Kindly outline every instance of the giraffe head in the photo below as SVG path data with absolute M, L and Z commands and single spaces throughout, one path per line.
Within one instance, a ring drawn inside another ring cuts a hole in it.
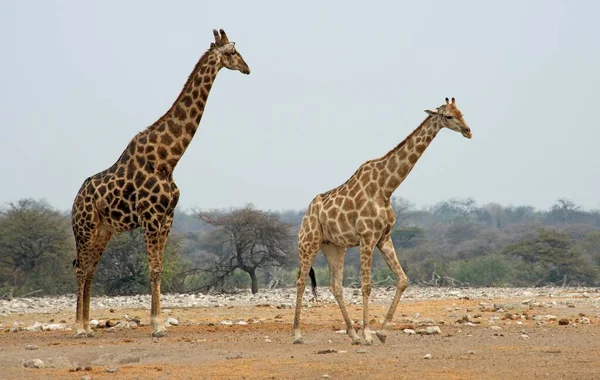
M 442 128 L 447 128 L 460 133 L 465 137 L 469 139 L 473 136 L 471 130 L 464 119 L 462 113 L 456 105 L 454 97 L 450 101 L 447 97 L 445 100 L 445 104 L 439 107 L 435 110 L 425 110 L 426 113 L 435 118 L 439 118 Z
M 245 74 L 250 74 L 250 69 L 240 54 L 235 47 L 235 42 L 229 42 L 228 38 L 223 28 L 218 31 L 215 28 L 213 31 L 215 42 L 211 44 L 211 50 L 215 50 L 222 66 L 232 70 L 237 70 Z

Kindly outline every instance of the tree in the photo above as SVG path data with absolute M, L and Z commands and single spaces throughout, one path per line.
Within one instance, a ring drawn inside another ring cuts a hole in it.
M 406 249 L 415 247 L 425 239 L 425 234 L 423 229 L 419 227 L 415 226 L 409 226 L 396 228 L 392 231 L 391 237 L 395 247 L 400 248 Z
M 545 273 L 545 277 L 540 279 L 538 284 L 562 282 L 563 284 L 567 283 L 569 279 L 589 284 L 593 284 L 598 275 L 597 270 L 575 245 L 575 242 L 564 233 L 555 230 L 540 228 L 534 237 L 525 239 L 518 243 L 509 245 L 504 248 L 502 254 L 516 256 L 522 259 L 525 263 L 541 265 L 544 269 Z
M 291 232 L 291 226 L 283 222 L 273 213 L 257 210 L 250 206 L 225 212 L 204 212 L 196 211 L 196 215 L 206 223 L 216 228 L 207 234 L 206 248 L 216 255 L 214 262 L 206 270 L 212 277 L 212 285 L 217 285 L 225 281 L 234 274 L 235 269 L 240 269 L 250 275 L 252 293 L 256 294 L 258 290 L 257 268 L 263 268 L 282 266 L 288 262 L 294 253 L 295 236 Z
M 6 210 L 0 210 L 0 268 L 0 283 L 25 290 L 33 290 L 33 288 L 41 288 L 48 293 L 62 292 L 67 291 L 72 281 L 72 272 L 69 265 L 72 253 L 71 236 L 68 217 L 42 201 L 31 199 L 21 199 L 16 204 L 11 202 Z
M 580 211 L 580 207 L 570 200 L 563 198 L 559 198 L 556 202 L 552 207 L 550 212 L 549 217 L 551 221 L 558 222 L 563 225 L 572 220 Z
M 114 235 L 104 251 L 94 280 L 97 289 L 107 295 L 127 295 L 148 293 L 150 286 L 148 272 L 148 262 L 143 232 L 140 228 L 133 231 Z M 185 278 L 178 275 L 186 270 L 185 263 L 180 259 L 181 245 L 182 239 L 176 234 L 171 234 L 165 248 L 161 289 L 166 293 L 183 291 L 183 282 Z

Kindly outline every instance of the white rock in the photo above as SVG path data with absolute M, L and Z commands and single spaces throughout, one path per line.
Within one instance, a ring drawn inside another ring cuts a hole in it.
M 586 317 L 580 317 L 578 320 L 579 323 L 586 324 L 590 324 L 590 319 Z
M 29 331 L 42 331 L 43 324 L 39 322 L 36 321 L 33 325 L 30 326 L 25 328 L 24 330 Z
M 341 334 L 346 334 L 346 330 L 337 330 L 336 333 Z
M 323 378 L 330 378 L 330 375 L 326 374 L 324 374 L 320 377 Z
M 243 320 L 240 320 L 236 322 L 236 325 L 245 325 L 249 324 L 247 322 Z
M 13 332 L 18 332 L 20 329 L 19 325 L 15 320 L 12 325 L 9 331 L 12 333 Z
M 417 334 L 430 335 L 440 334 L 441 333 L 441 329 L 437 326 L 429 326 L 424 329 L 420 329 L 416 331 Z
M 233 322 L 230 320 L 223 320 L 219 323 L 222 325 L 233 325 Z
M 63 330 L 67 328 L 68 327 L 67 324 L 63 323 L 56 323 L 52 324 L 46 324 L 42 326 L 43 331 L 48 331 Z
M 417 333 L 412 329 L 404 329 L 403 332 L 408 335 L 414 335 Z
M 526 340 L 530 339 L 530 338 L 529 336 L 525 334 L 521 334 L 520 337 L 521 339 Z
M 99 323 L 99 321 L 95 319 L 93 319 L 89 321 L 90 328 L 95 329 L 98 327 Z
M 39 369 L 40 368 L 44 368 L 44 363 L 42 360 L 38 359 L 32 359 L 25 361 L 24 364 L 23 364 L 25 368 L 35 368 Z
M 175 318 L 171 317 L 168 317 L 165 323 L 166 325 L 177 326 L 179 325 L 179 321 Z
M 428 353 L 429 354 L 425 354 L 423 358 L 426 359 L 431 359 L 432 357 L 432 355 Z
M 497 326 L 493 325 L 495 326 L 490 326 L 490 330 L 491 329 L 495 331 L 499 331 L 503 329 L 501 328 L 503 327 Z

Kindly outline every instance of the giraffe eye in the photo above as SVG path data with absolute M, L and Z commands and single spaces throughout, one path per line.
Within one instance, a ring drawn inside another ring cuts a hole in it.
M 445 118 L 449 120 L 453 118 L 453 116 L 449 115 L 445 115 Z

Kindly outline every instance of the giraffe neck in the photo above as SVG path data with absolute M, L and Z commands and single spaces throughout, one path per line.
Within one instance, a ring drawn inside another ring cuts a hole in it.
M 171 173 L 185 152 L 197 130 L 203 114 L 208 96 L 218 72 L 222 67 L 218 59 L 216 50 L 210 49 L 202 55 L 173 105 L 160 119 L 140 133 L 133 139 L 119 161 L 127 161 L 135 157 L 139 164 L 149 165 L 164 173 Z
M 441 128 L 439 122 L 429 116 L 403 141 L 382 158 L 383 168 L 381 175 L 385 178 L 381 190 L 385 199 L 390 199 L 393 193 L 408 175 Z

